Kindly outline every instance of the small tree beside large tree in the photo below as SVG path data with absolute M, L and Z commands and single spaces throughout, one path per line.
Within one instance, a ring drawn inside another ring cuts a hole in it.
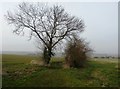
M 30 32 L 30 40 L 33 36 L 36 37 L 41 42 L 44 47 L 44 50 L 43 50 L 45 57 L 45 63 L 48 64 L 49 64 L 51 58 L 53 54 L 52 50 L 53 51 L 54 50 L 58 43 L 60 43 L 63 39 L 67 39 L 72 37 L 72 34 L 77 34 L 82 32 L 83 30 L 84 32 L 84 24 L 82 20 L 74 16 L 69 15 L 62 7 L 57 5 L 51 6 L 41 6 L 41 4 L 39 3 L 34 4 L 30 3 L 26 3 L 24 2 L 18 5 L 18 7 L 17 12 L 11 13 L 13 12 L 8 11 L 6 16 L 8 23 L 14 25 L 15 29 L 12 31 L 15 32 L 17 34 L 21 34 L 25 32 L 25 30 L 29 30 Z
M 65 49 L 65 65 L 68 67 L 84 67 L 86 63 L 88 58 L 89 58 L 92 51 L 92 50 L 88 45 L 89 43 L 84 40 L 85 39 L 79 38 L 75 35 L 73 35 L 73 38 L 69 41 L 68 42 L 68 43 Z

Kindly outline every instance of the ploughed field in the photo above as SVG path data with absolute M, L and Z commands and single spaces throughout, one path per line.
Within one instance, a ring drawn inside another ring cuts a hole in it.
M 120 77 L 118 73 L 120 71 L 118 67 L 118 60 L 116 59 L 91 59 L 89 60 L 84 68 L 71 68 L 67 69 L 63 68 L 64 58 L 52 58 L 50 67 L 44 67 L 39 65 L 31 64 L 31 61 L 34 60 L 39 60 L 40 62 L 41 58 L 40 57 L 28 55 L 2 55 L 2 87 L 117 87 L 119 86 L 118 82 L 120 82 Z

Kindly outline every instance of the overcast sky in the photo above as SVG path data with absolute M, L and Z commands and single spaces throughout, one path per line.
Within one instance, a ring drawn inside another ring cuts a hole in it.
M 86 27 L 85 26 L 85 30 L 81 35 L 80 33 L 81 37 L 82 37 L 86 39 L 86 41 L 90 42 L 90 46 L 93 48 L 96 53 L 102 53 L 113 54 L 117 54 L 118 52 L 118 6 L 117 2 L 65 2 L 56 4 L 61 5 L 65 8 L 65 11 L 72 15 L 76 16 L 83 19 Z M 2 44 L 2 49 L 0 49 L 0 50 L 7 51 L 36 51 L 37 49 L 33 40 L 29 41 L 28 40 L 28 35 L 23 36 L 19 36 L 15 34 L 12 33 L 12 32 L 14 28 L 7 24 L 7 23 L 4 17 L 4 14 L 6 14 L 7 10 L 11 10 L 12 11 L 16 10 L 16 8 L 18 4 L 18 2 L 3 2 L 5 3 L 0 3 L 0 21 L 1 19 L 0 28 L 0 36 L 1 34 L 1 29 L 2 31 L 2 43 L 0 43 L 0 47 Z M 52 3 L 47 3 L 50 4 L 54 4 Z

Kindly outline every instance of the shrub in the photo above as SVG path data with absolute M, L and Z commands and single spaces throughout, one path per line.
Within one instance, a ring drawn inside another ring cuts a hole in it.
M 78 39 L 75 35 L 72 40 L 70 42 L 69 41 L 65 50 L 65 55 L 66 53 L 65 60 L 66 64 L 70 66 L 71 67 L 83 67 L 85 64 L 87 60 L 87 59 L 90 55 L 89 54 L 92 50 L 88 47 L 88 43 L 83 40 L 84 39 Z
M 106 57 L 102 57 L 100 58 L 104 58 Z
M 98 57 L 93 57 L 96 58 L 100 58 Z

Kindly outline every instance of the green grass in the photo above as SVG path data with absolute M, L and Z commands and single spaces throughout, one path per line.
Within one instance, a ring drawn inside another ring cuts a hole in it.
M 64 59 L 62 58 L 53 58 L 51 61 L 51 67 L 44 67 L 30 64 L 30 61 L 33 60 L 39 60 L 41 59 L 35 56 L 29 56 L 11 55 L 4 55 L 2 56 L 3 70 L 3 76 L 2 81 L 3 87 L 104 87 L 102 86 L 109 87 L 118 87 L 118 83 L 120 79 L 118 79 L 118 72 L 119 70 L 115 67 L 117 64 L 117 62 L 96 61 L 92 60 L 88 61 L 87 65 L 86 67 L 77 69 L 77 68 L 66 69 L 62 68 L 62 64 L 64 61 Z

